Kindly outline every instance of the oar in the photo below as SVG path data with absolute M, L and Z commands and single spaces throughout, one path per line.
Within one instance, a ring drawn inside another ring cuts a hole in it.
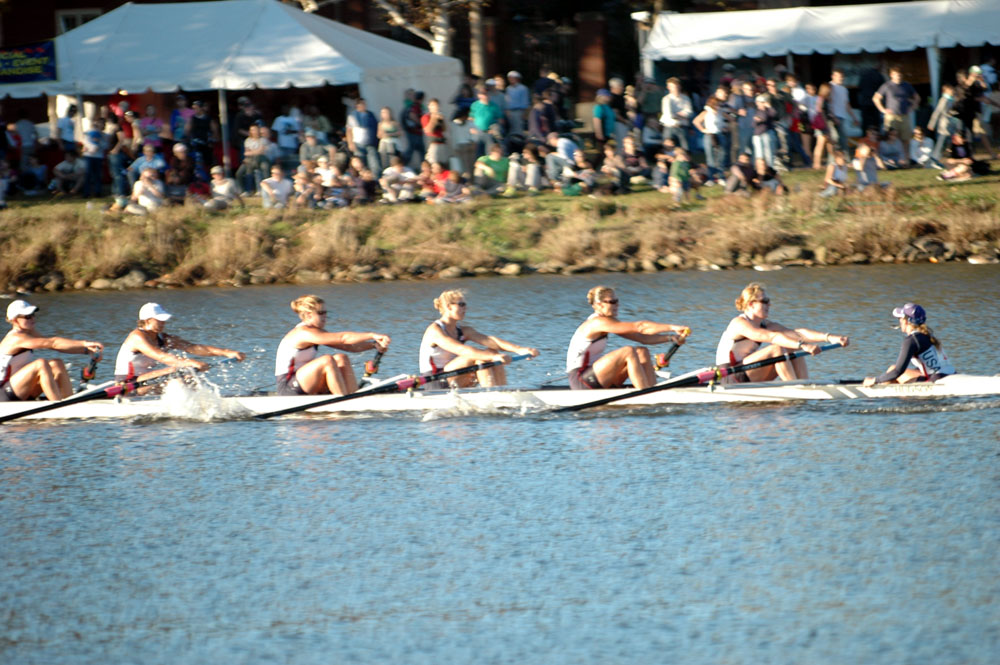
M 490 361 L 463 368 L 442 372 L 413 376 L 397 381 L 388 381 L 360 391 L 345 395 L 335 396 L 271 412 L 257 414 L 253 417 L 260 420 L 280 416 L 376 394 L 402 392 L 432 382 L 482 370 L 503 364 L 501 361 Z M 510 362 L 531 358 L 530 353 L 511 356 Z
M 577 411 L 668 389 L 698 385 L 724 377 L 771 365 L 809 355 L 809 351 L 800 350 L 749 363 L 740 364 L 729 367 L 721 367 L 715 366 L 692 372 L 647 388 L 639 389 L 577 405 L 563 407 L 553 410 L 557 412 Z M 840 347 L 839 343 L 820 345 L 820 351 L 825 351 Z
M 94 389 L 75 394 L 64 399 L 52 402 L 47 402 L 37 407 L 0 417 L 0 423 L 88 401 L 105 398 L 110 398 L 131 393 L 140 387 L 164 381 L 177 376 L 182 370 L 178 369 L 176 372 L 142 381 L 131 380 L 115 383 L 109 386 L 100 386 Z

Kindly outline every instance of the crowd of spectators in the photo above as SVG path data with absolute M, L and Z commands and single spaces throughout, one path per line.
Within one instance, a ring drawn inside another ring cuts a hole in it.
M 990 168 L 972 157 L 976 141 L 993 157 L 990 116 L 995 103 L 989 93 L 998 86 L 994 61 L 955 73 L 955 83 L 946 85 L 924 128 L 910 123 L 922 100 L 898 67 L 890 68 L 888 81 L 873 69 L 862 73 L 853 106 L 840 69 L 817 87 L 778 67 L 770 78 L 724 65 L 722 79 L 712 91 L 688 91 L 677 77 L 667 79 L 664 90 L 651 78 L 638 78 L 633 86 L 613 77 L 595 96 L 592 112 L 581 127 L 568 98 L 570 81 L 543 67 L 529 88 L 518 71 L 483 79 L 469 75 L 450 100 L 426 99 L 421 91 L 406 90 L 397 113 L 393 108 L 370 109 L 364 98 L 347 98 L 344 124 L 336 125 L 314 105 L 285 106 L 269 121 L 248 96 L 240 97 L 229 125 L 235 177 L 224 174 L 219 125 L 207 102 L 178 94 L 169 112 L 148 104 L 140 115 L 123 100 L 99 106 L 97 115 L 78 124 L 75 105 L 58 119 L 54 144 L 65 156 L 50 168 L 38 160 L 35 124 L 21 111 L 0 139 L 0 205 L 12 188 L 29 195 L 102 197 L 108 181 L 114 209 L 141 215 L 162 206 L 190 202 L 218 211 L 257 195 L 266 208 L 331 208 L 367 203 L 459 203 L 480 196 L 515 196 L 553 190 L 569 196 L 625 193 L 642 183 L 679 201 L 703 197 L 700 188 L 719 185 L 729 194 L 786 193 L 781 174 L 794 167 L 826 170 L 821 197 L 886 186 L 878 171 L 917 167 L 941 169 L 941 180 L 963 180 Z M 851 127 L 861 125 L 865 131 L 852 141 Z

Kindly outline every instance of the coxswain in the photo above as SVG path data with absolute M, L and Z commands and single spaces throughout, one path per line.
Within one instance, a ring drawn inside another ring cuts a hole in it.
M 862 384 L 868 386 L 885 383 L 907 383 L 917 381 L 936 381 L 955 372 L 954 368 L 943 350 L 939 341 L 926 323 L 926 312 L 922 306 L 912 303 L 908 303 L 893 309 L 892 314 L 899 322 L 899 328 L 905 336 L 896 362 L 884 373 L 876 377 L 867 377 Z

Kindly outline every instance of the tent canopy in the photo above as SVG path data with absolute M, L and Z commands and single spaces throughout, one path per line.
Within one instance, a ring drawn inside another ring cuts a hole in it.
M 931 47 L 977 46 L 1000 43 L 1000 2 L 996 0 L 923 0 L 915 2 L 824 7 L 802 7 L 783 9 L 681 14 L 660 13 L 641 54 L 645 60 L 704 60 L 750 58 L 791 54 L 903 51 Z
M 450 97 L 459 84 L 462 70 L 460 61 L 350 27 L 273 0 L 230 0 L 224 1 L 138 5 L 130 2 L 55 39 L 58 81 L 0 85 L 0 96 L 29 97 L 44 94 L 112 94 L 118 90 L 168 92 L 174 91 L 266 89 L 358 84 L 371 107 L 400 105 L 404 88 L 424 89 L 428 96 Z

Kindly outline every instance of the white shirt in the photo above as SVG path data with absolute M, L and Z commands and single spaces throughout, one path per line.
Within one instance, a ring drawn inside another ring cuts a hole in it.
M 75 119 L 67 116 L 59 118 L 57 122 L 57 127 L 60 139 L 66 142 L 71 142 L 75 140 Z
M 669 94 L 663 97 L 661 104 L 662 114 L 659 121 L 666 127 L 671 127 L 686 126 L 693 113 L 693 108 L 691 100 L 687 95 L 683 93 L 677 96 Z
M 299 144 L 299 139 L 300 125 L 293 116 L 279 116 L 275 120 L 271 128 L 276 137 L 276 142 L 280 148 L 285 149 L 298 150 Z
M 293 184 L 291 180 L 283 177 L 280 181 L 273 177 L 270 177 L 262 181 L 262 185 L 266 183 L 273 192 L 272 198 L 276 202 L 283 203 L 287 203 L 290 196 L 293 190 Z
M 219 180 L 212 179 L 211 183 L 211 190 L 213 197 L 223 199 L 227 201 L 232 201 L 239 197 L 239 192 L 233 179 L 229 178 L 223 178 Z

